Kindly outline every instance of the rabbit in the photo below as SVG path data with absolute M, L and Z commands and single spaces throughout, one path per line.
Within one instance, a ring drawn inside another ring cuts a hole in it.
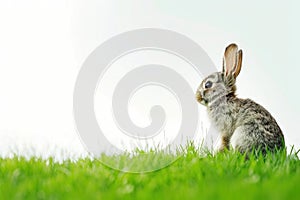
M 236 79 L 241 70 L 242 64 L 242 58 L 243 54 L 242 50 L 238 50 L 238 46 L 233 43 L 226 47 L 223 59 L 223 65 L 222 72 L 215 72 L 205 78 L 196 91 L 196 100 L 207 108 L 208 117 L 219 133 L 221 138 L 221 144 L 217 152 L 221 152 L 230 147 L 242 153 L 248 153 L 254 150 L 257 150 L 265 154 L 268 151 L 273 152 L 276 150 L 281 150 L 285 148 L 284 136 L 278 124 L 269 112 L 263 107 L 250 99 L 241 99 L 236 96 Z

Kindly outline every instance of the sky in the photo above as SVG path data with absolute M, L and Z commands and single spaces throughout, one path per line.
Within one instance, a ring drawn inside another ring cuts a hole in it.
M 226 45 L 235 41 L 244 52 L 243 67 L 237 81 L 238 95 L 243 98 L 250 98 L 261 104 L 271 112 L 281 127 L 285 136 L 287 146 L 294 145 L 300 149 L 300 136 L 298 129 L 300 107 L 298 103 L 300 99 L 298 77 L 300 73 L 298 54 L 300 28 L 297 21 L 300 17 L 296 10 L 299 5 L 296 1 L 255 1 L 243 2 L 230 0 L 221 2 L 213 1 L 208 2 L 192 1 L 187 2 L 179 1 L 70 1 L 52 0 L 54 1 L 32 0 L 25 1 L 17 0 L 12 1 L 0 0 L 0 7 L 0 155 L 11 156 L 13 152 L 29 155 L 37 154 L 46 157 L 50 154 L 58 155 L 63 158 L 70 156 L 86 156 L 87 154 L 79 138 L 73 118 L 73 92 L 76 79 L 82 64 L 90 53 L 98 46 L 113 36 L 129 30 L 151 27 L 172 30 L 187 36 L 199 44 L 206 52 L 217 68 L 221 69 L 222 54 Z M 132 120 L 137 120 L 137 124 L 141 125 L 149 123 L 149 119 L 138 112 L 134 114 L 136 109 L 143 109 L 140 102 L 144 101 L 141 96 L 156 88 L 149 88 L 143 93 L 137 94 L 130 107 Z M 186 78 L 190 80 L 193 88 L 197 88 L 201 78 L 194 75 L 192 70 L 186 70 Z M 165 55 L 149 55 L 142 61 L 150 63 L 152 58 L 159 58 Z M 176 106 L 176 101 L 166 94 L 164 100 L 172 99 L 169 104 Z M 136 55 L 135 62 L 140 62 L 142 55 Z M 166 57 L 161 60 L 173 62 L 172 58 Z M 179 112 L 177 108 L 169 112 Z M 203 113 L 203 109 L 199 106 L 199 110 Z M 175 124 L 179 119 L 173 119 Z M 144 114 L 148 110 L 141 110 Z M 205 126 L 209 126 L 205 120 Z

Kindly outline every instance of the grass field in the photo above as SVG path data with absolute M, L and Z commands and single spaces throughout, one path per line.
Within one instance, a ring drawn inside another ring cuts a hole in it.
M 54 159 L 44 160 L 34 158 L 28 160 L 16 157 L 9 159 L 0 159 L 0 200 L 21 199 L 142 199 L 290 199 L 299 199 L 300 195 L 300 161 L 297 154 L 276 153 L 275 155 L 257 156 L 251 155 L 247 161 L 243 155 L 233 152 L 229 152 L 213 156 L 208 154 L 204 156 L 198 151 L 194 147 L 190 146 L 185 151 L 184 155 L 171 165 L 163 169 L 149 173 L 127 173 L 115 170 L 105 166 L 98 160 L 82 159 L 75 162 L 65 161 L 60 164 L 52 160 Z M 141 160 L 139 165 L 144 165 L 148 163 Z M 125 156 L 120 156 L 123 160 Z M 159 155 L 164 156 L 168 157 L 168 155 Z

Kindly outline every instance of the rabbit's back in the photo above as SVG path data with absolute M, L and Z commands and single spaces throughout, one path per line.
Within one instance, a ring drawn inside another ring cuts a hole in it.
M 250 99 L 240 99 L 236 98 L 232 103 L 234 104 L 233 107 L 235 107 L 237 112 L 236 117 L 235 129 L 229 143 L 235 148 L 243 152 L 253 149 L 261 149 L 263 152 L 267 149 L 272 151 L 276 149 L 274 148 L 280 149 L 284 147 L 284 138 L 281 130 L 275 119 L 272 116 L 264 107 L 258 104 Z

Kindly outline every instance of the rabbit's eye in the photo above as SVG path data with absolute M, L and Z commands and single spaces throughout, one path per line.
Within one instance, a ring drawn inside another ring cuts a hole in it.
M 212 86 L 212 82 L 211 81 L 207 81 L 205 84 L 205 88 L 208 89 L 206 88 L 211 88 Z

